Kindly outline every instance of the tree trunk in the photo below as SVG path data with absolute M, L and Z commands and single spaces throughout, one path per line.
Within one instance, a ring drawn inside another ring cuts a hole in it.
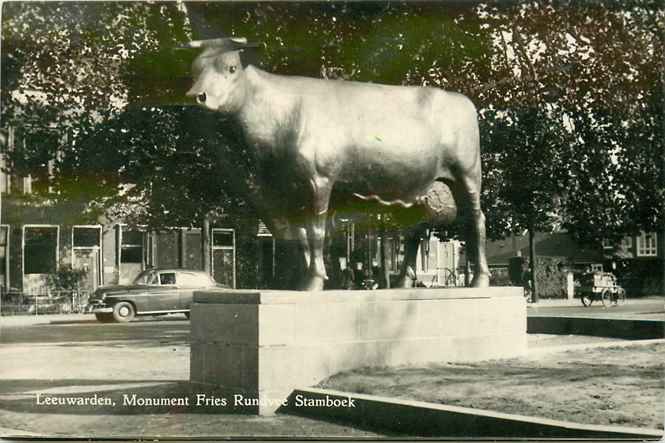
M 661 234 L 660 245 L 664 245 L 662 250 L 661 248 L 660 255 L 663 261 L 663 268 L 661 269 L 662 275 L 661 274 L 662 282 L 662 290 L 661 294 L 665 294 L 665 204 L 661 202 L 661 207 L 660 220 L 663 230 Z M 661 56 L 660 71 L 660 87 L 661 97 L 665 95 L 665 61 Z M 665 149 L 661 150 L 660 159 L 660 169 L 661 183 L 665 183 Z M 665 134 L 665 118 L 661 117 L 660 122 L 661 130 L 660 135 Z M 663 43 L 663 34 L 660 32 L 660 42 Z M 658 242 L 656 242 L 656 251 L 658 251 Z
M 661 276 L 662 280 L 662 289 L 661 293 L 665 295 L 665 217 L 662 222 L 663 224 L 663 229 L 661 235 L 660 245 L 657 244 L 657 249 L 659 246 L 663 246 L 660 251 L 662 262 Z M 663 167 L 665 170 L 665 163 Z
M 380 287 L 390 289 L 390 278 L 389 271 L 387 263 L 386 250 L 387 242 L 384 215 L 382 215 L 381 218 L 380 230 L 381 234 L 380 251 L 380 255 L 382 275 L 382 282 L 380 283 Z
M 186 267 L 186 261 L 187 263 L 186 256 L 187 256 L 186 251 L 186 235 L 184 229 L 179 229 L 178 232 L 179 253 L 179 267 L 184 268 Z
M 471 265 L 469 259 L 468 252 L 468 248 L 467 250 L 466 246 L 469 242 L 465 243 L 465 254 L 464 275 L 464 285 L 465 287 L 469 287 L 471 282 L 470 273 L 471 275 Z
M 536 278 L 536 258 L 535 235 L 534 229 L 532 225 L 530 225 L 528 230 L 529 240 L 529 265 L 530 271 L 529 275 L 531 280 L 531 288 L 532 292 L 531 301 L 535 304 L 538 300 L 538 286 Z
M 201 237 L 201 249 L 203 269 L 206 273 L 210 274 L 212 273 L 211 258 L 211 242 L 210 215 L 206 214 L 203 218 L 202 222 Z

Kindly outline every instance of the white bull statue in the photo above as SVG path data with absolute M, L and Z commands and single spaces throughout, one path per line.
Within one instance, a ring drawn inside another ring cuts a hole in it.
M 251 65 L 241 65 L 240 51 L 251 46 L 245 38 L 221 38 L 190 42 L 187 47 L 204 49 L 193 63 L 194 85 L 186 94 L 208 109 L 228 115 L 237 123 L 257 162 L 257 181 L 264 199 L 278 201 L 264 220 L 276 237 L 297 240 L 303 251 L 306 265 L 299 290 L 322 290 L 327 276 L 324 261 L 324 249 L 327 219 L 332 211 L 331 198 L 334 189 L 342 189 L 360 199 L 404 207 L 422 206 L 427 195 L 440 181 L 448 186 L 454 198 L 454 204 L 465 217 L 467 252 L 475 267 L 472 285 L 476 288 L 489 286 L 489 274 L 485 253 L 485 218 L 480 205 L 481 169 L 477 112 L 470 100 L 461 94 L 428 87 L 412 87 L 275 75 Z M 415 269 L 418 239 L 412 236 L 401 271 L 400 286 L 407 286 L 411 280 L 405 278 L 407 266 Z

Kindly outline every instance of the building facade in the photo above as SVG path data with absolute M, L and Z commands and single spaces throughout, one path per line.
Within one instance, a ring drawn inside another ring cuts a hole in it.
M 209 234 L 210 241 L 206 251 L 202 251 L 203 237 L 200 229 L 182 228 L 177 227 L 160 232 L 151 232 L 143 228 L 126 226 L 121 220 L 110 221 L 103 218 L 92 222 L 81 214 L 86 203 L 58 204 L 34 194 L 36 186 L 47 186 L 53 160 L 45 164 L 45 175 L 21 177 L 7 173 L 6 150 L 16 149 L 19 142 L 12 127 L 0 133 L 3 150 L 0 154 L 0 294 L 19 293 L 23 295 L 48 296 L 54 291 L 52 276 L 69 268 L 82 274 L 80 289 L 88 293 L 101 285 L 128 284 L 143 270 L 149 267 L 172 267 L 202 270 L 204 266 L 203 254 L 209 255 L 210 271 L 217 281 L 231 287 L 236 287 L 236 237 L 234 228 L 213 225 Z
M 551 297 L 559 297 L 567 284 L 566 273 L 578 274 L 589 271 L 600 272 L 612 272 L 618 277 L 621 284 L 631 296 L 658 294 L 663 292 L 663 270 L 665 258 L 665 237 L 654 232 L 641 232 L 636 235 L 624 237 L 618 246 L 606 240 L 601 244 L 588 246 L 579 245 L 568 232 L 555 232 L 553 233 L 536 233 L 535 239 L 536 258 L 538 262 L 536 269 L 536 276 L 539 280 L 539 291 L 543 290 L 542 296 Z M 488 241 L 487 246 L 488 261 L 493 275 L 500 276 L 503 283 L 511 283 L 509 269 L 514 258 L 520 258 L 523 263 L 527 263 L 529 256 L 529 240 L 527 234 L 512 236 L 500 241 Z

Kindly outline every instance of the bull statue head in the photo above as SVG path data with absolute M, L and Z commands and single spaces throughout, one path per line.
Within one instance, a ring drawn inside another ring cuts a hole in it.
M 192 41 L 183 46 L 187 48 L 202 48 L 203 52 L 195 59 L 192 68 L 195 83 L 186 95 L 195 98 L 197 103 L 211 110 L 226 112 L 232 112 L 238 108 L 244 100 L 245 92 L 244 72 L 240 57 L 240 51 L 259 46 L 255 43 L 248 43 L 246 38 L 225 37 L 215 39 Z

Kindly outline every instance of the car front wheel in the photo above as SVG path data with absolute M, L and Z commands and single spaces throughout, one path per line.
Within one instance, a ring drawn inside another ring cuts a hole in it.
M 113 317 L 115 321 L 120 322 L 128 322 L 132 320 L 135 315 L 135 311 L 134 307 L 131 303 L 127 302 L 119 302 L 114 306 L 113 313 Z
M 103 323 L 107 323 L 113 321 L 113 317 L 112 314 L 106 313 L 95 313 L 95 316 L 98 321 Z

